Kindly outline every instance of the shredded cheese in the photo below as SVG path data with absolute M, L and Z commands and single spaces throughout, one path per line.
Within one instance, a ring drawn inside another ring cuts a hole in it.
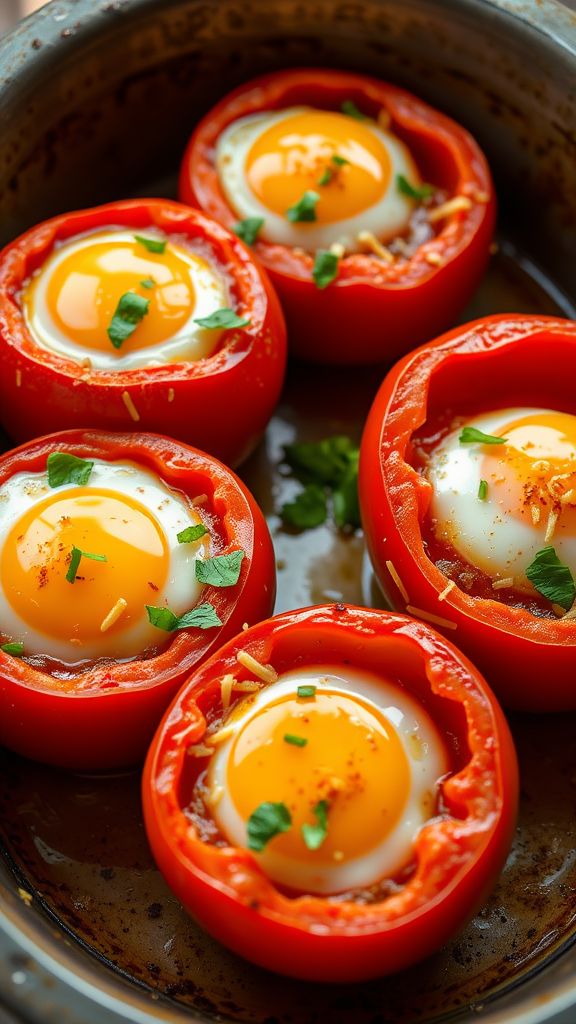
M 236 692 L 252 693 L 257 692 L 263 687 L 263 683 L 253 680 L 243 680 L 241 681 L 234 679 L 233 690 Z
M 101 632 L 105 632 L 114 625 L 123 614 L 127 607 L 127 602 L 124 598 L 120 597 L 105 617 L 100 626 Z
M 549 513 L 545 536 L 545 543 L 549 543 L 553 538 L 556 526 L 558 519 L 558 513 L 555 509 L 551 509 Z
M 514 585 L 514 576 L 498 579 L 492 581 L 492 589 L 496 591 L 498 590 L 510 588 Z
M 210 735 L 205 737 L 206 746 L 211 747 L 217 746 L 224 742 L 235 732 L 236 726 L 232 724 L 222 728 Z
M 32 905 L 33 899 L 31 893 L 21 887 L 18 887 L 18 894 L 21 900 L 28 906 Z
M 452 214 L 467 211 L 473 206 L 471 199 L 462 195 L 456 196 L 442 204 L 430 210 L 428 214 L 428 221 L 432 224 L 444 219 Z
M 214 752 L 212 748 L 207 746 L 203 744 L 196 744 L 190 745 L 187 749 L 187 754 L 191 756 L 198 757 L 204 757 L 211 756 Z
M 242 630 L 245 631 L 249 629 L 249 624 L 248 622 L 244 622 L 242 625 Z
M 531 513 L 532 521 L 535 526 L 539 524 L 541 514 L 539 505 L 532 504 L 531 507 Z
M 202 494 L 196 497 L 189 503 L 193 506 L 200 506 L 205 504 L 208 500 L 208 495 Z
M 205 804 L 210 807 L 215 807 L 221 800 L 224 794 L 224 787 L 216 783 L 207 794 L 204 799 Z
M 264 682 L 270 684 L 276 681 L 278 676 L 272 666 L 264 665 L 259 662 L 251 655 L 246 651 L 242 650 L 237 653 L 237 660 L 240 664 L 251 672 Z
M 374 234 L 368 231 L 361 231 L 357 236 L 358 243 L 366 247 L 374 254 L 382 259 L 385 263 L 392 264 L 394 261 L 394 255 L 376 238 Z
M 393 563 L 390 559 L 385 563 L 389 573 L 401 595 L 405 603 L 408 604 L 410 600 L 409 595 Z
M 449 594 L 456 586 L 454 581 L 450 580 L 447 585 L 444 589 L 438 596 L 438 601 L 444 601 Z
M 329 251 L 335 256 L 339 259 L 343 258 L 345 254 L 345 247 L 340 243 L 336 242 L 331 245 Z
M 92 369 L 92 360 L 87 356 L 81 360 L 80 365 L 82 368 L 87 369 Z
M 440 267 L 444 265 L 444 261 L 442 257 L 438 252 L 433 251 L 425 252 L 424 257 L 427 263 L 433 266 Z
M 122 399 L 125 406 L 131 418 L 134 422 L 138 422 L 140 420 L 140 416 L 131 396 L 128 391 L 122 391 Z
M 457 624 L 450 620 L 446 619 L 424 610 L 410 605 L 408 605 L 406 610 L 412 615 L 437 626 L 455 630 L 457 629 Z
M 221 702 L 224 710 L 228 709 L 230 702 L 234 681 L 234 676 L 228 672 L 222 679 L 220 684 L 221 692 Z

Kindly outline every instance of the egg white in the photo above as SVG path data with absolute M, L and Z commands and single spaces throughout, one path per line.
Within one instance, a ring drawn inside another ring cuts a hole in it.
M 196 522 L 183 498 L 169 488 L 153 473 L 130 462 L 95 462 L 86 488 L 101 488 L 134 498 L 152 514 L 165 538 L 169 552 L 168 575 L 164 588 L 156 592 L 150 591 L 150 605 L 167 606 L 176 614 L 183 614 L 198 602 L 203 586 L 196 580 L 194 562 L 209 555 L 208 533 L 196 544 L 178 544 L 177 533 Z M 164 641 L 169 635 L 150 624 L 144 603 L 140 619 L 122 631 L 106 632 L 91 642 L 74 645 L 33 629 L 14 611 L 0 582 L 0 630 L 14 641 L 23 641 L 25 654 L 39 654 L 69 663 L 102 657 L 128 657 L 142 653 L 146 648 Z M 78 486 L 67 484 L 54 488 L 48 486 L 46 473 L 17 473 L 0 487 L 0 558 L 8 532 L 29 509 L 43 501 L 50 494 L 73 494 Z M 70 602 L 73 608 L 74 595 L 71 588 Z M 137 563 L 133 572 L 139 572 Z
M 545 538 L 547 523 L 546 515 L 537 525 L 511 517 L 504 503 L 498 502 L 491 490 L 489 480 L 486 500 L 479 500 L 478 493 L 480 481 L 483 477 L 482 464 L 487 448 L 481 444 L 459 444 L 460 427 L 445 437 L 430 455 L 425 475 L 434 488 L 430 509 L 436 535 L 448 543 L 469 563 L 495 579 L 514 577 L 515 588 L 533 593 L 533 589 L 524 572 L 539 551 L 547 545 Z M 487 434 L 505 436 L 506 426 L 517 419 L 552 411 L 533 408 L 512 408 L 478 416 L 466 422 L 466 426 L 474 427 Z M 576 538 L 565 531 L 560 519 L 552 541 L 557 554 L 576 576 Z
M 156 230 L 145 230 L 146 237 L 167 241 L 167 247 L 172 246 L 183 261 L 187 263 L 196 298 L 196 303 L 191 316 L 174 335 L 155 345 L 130 352 L 115 348 L 110 342 L 110 352 L 91 349 L 71 340 L 56 324 L 47 302 L 47 291 L 51 277 L 60 263 L 72 254 L 97 242 L 109 242 L 112 249 L 122 243 L 134 242 L 134 232 L 117 229 L 83 235 L 57 245 L 51 255 L 33 276 L 35 284 L 33 299 L 23 305 L 26 324 L 36 344 L 66 357 L 80 362 L 88 356 L 94 369 L 105 371 L 123 370 L 164 365 L 184 361 L 196 361 L 211 355 L 218 342 L 222 332 L 201 327 L 193 321 L 209 316 L 219 309 L 230 306 L 230 294 L 226 283 L 216 269 L 201 261 L 181 244 L 176 244 Z M 142 258 L 142 274 L 144 278 L 150 276 L 150 265 L 146 258 L 147 252 L 143 247 Z
M 400 740 L 409 765 L 411 785 L 400 819 L 392 833 L 370 852 L 344 863 L 338 863 L 324 855 L 321 847 L 314 853 L 314 864 L 295 863 L 290 857 L 277 853 L 272 843 L 256 856 L 267 876 L 278 883 L 302 892 L 328 894 L 373 884 L 394 874 L 410 861 L 415 837 L 419 829 L 429 818 L 430 793 L 435 795 L 438 780 L 448 769 L 447 754 L 435 724 L 422 706 L 407 691 L 367 672 L 347 669 L 344 676 L 340 668 L 314 666 L 304 670 L 285 673 L 273 684 L 262 689 L 247 706 L 240 719 L 233 715 L 240 731 L 255 714 L 282 695 L 294 695 L 298 686 L 309 684 L 316 686 L 318 694 L 327 689 L 338 690 L 350 696 L 360 696 L 386 718 Z M 237 810 L 227 788 L 228 761 L 234 739 L 233 735 L 217 747 L 209 765 L 208 786 L 222 788 L 222 795 L 211 811 L 218 827 L 232 845 L 247 848 L 247 823 Z M 260 790 L 254 793 L 254 808 L 267 799 L 265 777 Z
M 398 191 L 396 183 L 397 174 L 414 180 L 414 163 L 405 145 L 396 137 L 373 123 L 366 123 L 388 152 L 391 164 L 389 185 L 380 201 L 353 216 L 332 223 L 320 224 L 315 222 L 293 223 L 266 207 L 253 192 L 248 183 L 245 167 L 251 148 L 261 135 L 276 123 L 312 108 L 295 107 L 276 112 L 267 112 L 247 116 L 234 122 L 226 128 L 219 138 L 216 147 L 216 165 L 220 182 L 228 202 L 240 219 L 261 216 L 265 220 L 258 237 L 265 241 L 290 247 L 301 247 L 310 251 L 329 248 L 333 244 L 342 245 L 346 251 L 358 251 L 357 235 L 367 230 L 385 243 L 406 230 L 414 206 L 413 201 Z

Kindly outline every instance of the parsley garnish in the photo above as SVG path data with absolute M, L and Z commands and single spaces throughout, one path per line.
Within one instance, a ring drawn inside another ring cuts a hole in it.
M 195 561 L 195 572 L 196 578 L 199 582 L 219 587 L 227 587 L 235 585 L 238 581 L 241 569 L 241 564 L 245 554 L 244 550 L 239 549 L 226 554 L 202 560 Z
M 120 299 L 110 325 L 107 330 L 108 337 L 115 348 L 120 348 L 123 342 L 129 338 L 148 311 L 150 300 L 143 297 L 134 292 L 129 291 L 123 294 Z
M 255 811 L 251 814 L 247 824 L 248 848 L 257 852 L 261 852 L 272 838 L 281 833 L 288 831 L 292 823 L 291 813 L 284 803 L 264 802 L 257 807 Z
M 297 696 L 300 698 L 311 698 L 315 697 L 317 686 L 309 684 L 305 684 L 297 687 Z
M 103 555 L 91 553 L 82 550 L 73 545 L 69 567 L 65 577 L 68 582 L 72 584 L 75 582 L 77 572 L 81 559 L 84 558 L 100 562 L 107 562 L 107 557 Z
M 302 198 L 295 204 L 288 209 L 286 215 L 288 220 L 293 223 L 304 222 L 311 222 L 316 221 L 316 206 L 320 198 L 319 194 L 309 190 L 304 192 Z
M 349 438 L 341 435 L 316 442 L 296 443 L 285 448 L 285 459 L 305 488 L 292 503 L 283 506 L 281 513 L 283 521 L 289 525 L 303 529 L 321 525 L 327 517 L 327 498 L 331 496 L 332 510 L 335 523 L 339 528 L 360 526 L 360 518 L 357 483 L 359 451 Z
M 181 531 L 177 535 L 177 539 L 178 543 L 191 543 L 196 541 L 209 532 L 203 524 L 195 524 L 197 525 L 190 526 Z
M 488 484 L 486 480 L 481 479 L 479 483 L 478 492 L 478 498 L 483 501 L 486 499 L 487 495 L 488 488 Z
M 334 253 L 328 250 L 317 250 L 315 257 L 312 276 L 317 288 L 322 289 L 326 288 L 336 277 L 338 273 L 339 259 Z
M 153 279 L 149 277 L 141 281 L 140 280 L 140 285 L 146 289 L 150 289 L 154 288 L 156 283 Z
M 301 830 L 304 842 L 307 848 L 311 850 L 317 850 L 322 844 L 326 838 L 327 834 L 327 814 L 330 806 L 326 800 L 322 800 L 317 803 L 313 809 L 313 813 L 316 818 L 316 825 L 310 825 L 305 823 L 301 826 Z
M 93 461 L 82 459 L 64 452 L 52 452 L 47 459 L 47 470 L 48 484 L 52 488 L 72 483 L 82 485 L 87 483 L 94 465 Z
M 230 308 L 223 308 L 216 311 L 207 317 L 203 318 L 195 319 L 194 322 L 207 329 L 229 329 L 243 327 L 250 324 L 250 319 L 246 317 L 240 317 Z
M 249 246 L 254 244 L 264 223 L 264 218 L 260 217 L 250 217 L 236 223 L 233 229 L 235 234 Z
M 459 436 L 459 441 L 461 444 L 476 443 L 493 445 L 506 443 L 507 438 L 487 434 L 473 427 L 464 427 Z
M 368 118 L 363 114 L 352 100 L 344 100 L 341 105 L 341 112 L 357 120 L 362 121 L 368 120 Z
M 340 167 L 349 164 L 349 161 L 345 158 L 337 154 L 333 154 L 331 158 L 332 162 L 338 167 Z
M 293 734 L 288 733 L 284 734 L 283 738 L 286 743 L 299 747 L 303 747 L 307 745 L 308 739 L 304 737 Z
M 156 238 L 152 238 L 139 235 L 135 235 L 134 237 L 136 241 L 143 245 L 151 253 L 163 254 L 165 250 L 167 242 L 168 241 Z
M 432 185 L 425 183 L 420 186 L 413 186 L 403 174 L 396 174 L 396 183 L 398 191 L 412 199 L 421 201 L 428 198 L 434 194 L 434 188 Z
M 327 186 L 331 182 L 334 172 L 330 167 L 327 167 L 320 176 L 317 180 L 317 184 L 322 187 Z
M 533 561 L 526 569 L 526 575 L 537 591 L 553 603 L 561 606 L 567 611 L 571 608 L 576 597 L 576 585 L 569 567 L 561 562 L 557 555 L 553 546 L 548 546 L 537 553 Z
M 0 648 L 3 652 L 16 657 L 22 655 L 24 650 L 24 642 L 11 641 L 0 645 Z
M 213 606 L 209 603 L 204 603 L 179 616 L 175 615 L 170 609 L 163 607 L 146 606 L 149 620 L 152 625 L 167 632 L 173 632 L 181 629 L 193 627 L 202 629 L 206 629 L 221 625 L 223 625 Z

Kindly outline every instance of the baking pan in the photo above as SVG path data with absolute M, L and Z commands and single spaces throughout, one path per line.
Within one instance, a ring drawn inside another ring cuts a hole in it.
M 470 127 L 487 153 L 496 177 L 500 202 L 500 248 L 465 318 L 492 312 L 574 313 L 569 297 L 575 291 L 576 199 L 572 173 L 576 160 L 576 23 L 571 12 L 550 0 L 531 3 L 502 0 L 306 0 L 213 0 L 55 0 L 0 43 L 0 236 L 4 242 L 38 220 L 64 210 L 137 194 L 173 195 L 181 150 L 197 118 L 224 92 L 253 75 L 282 66 L 317 64 L 359 70 L 403 84 Z M 76 1024 L 229 1021 L 257 1024 L 431 1024 L 451 1020 L 492 1024 L 572 1024 L 576 1019 L 576 813 L 576 716 L 533 717 L 516 715 L 510 719 L 521 761 L 523 786 L 521 812 L 514 847 L 495 893 L 462 934 L 428 961 L 395 977 L 356 986 L 323 986 L 284 980 L 242 962 L 202 933 L 184 913 L 154 868 L 143 831 L 136 772 L 109 777 L 71 775 L 4 754 L 0 761 L 0 1024 L 31 1022 Z M 373 370 L 321 370 L 293 364 L 280 407 L 263 443 L 241 472 L 268 515 L 278 556 L 279 610 L 329 600 L 381 605 L 359 535 L 343 537 L 327 526 L 301 536 L 283 532 L 276 510 L 296 487 L 281 465 L 282 446 L 296 437 L 309 440 L 341 432 L 357 437 L 381 375 Z

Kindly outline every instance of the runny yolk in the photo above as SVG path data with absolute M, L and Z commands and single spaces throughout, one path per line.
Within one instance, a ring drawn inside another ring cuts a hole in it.
M 0 579 L 3 591 L 15 612 L 38 633 L 76 644 L 81 657 L 81 644 L 102 636 L 101 625 L 121 597 L 126 601 L 126 607 L 119 619 L 108 629 L 110 634 L 122 632 L 142 618 L 143 610 L 156 588 L 162 589 L 168 576 L 169 558 L 167 543 L 159 525 L 145 507 L 131 497 L 103 489 L 79 487 L 70 495 L 53 494 L 34 506 L 15 523 L 4 544 L 0 564 Z M 82 556 L 74 583 L 67 580 L 73 546 L 91 554 L 104 555 L 107 561 L 97 561 Z
M 206 266 L 205 261 L 191 252 L 181 250 L 169 241 L 163 253 L 149 252 L 143 244 L 135 240 L 103 241 L 101 235 L 94 234 L 89 243 L 73 249 L 69 255 L 52 266 L 52 261 L 48 259 L 40 274 L 50 274 L 46 291 L 46 303 L 55 325 L 69 340 L 88 349 L 109 352 L 115 351 L 107 333 L 121 298 L 126 292 L 133 292 L 148 302 L 147 310 L 131 335 L 118 351 L 122 354 L 155 345 L 173 336 L 193 314 L 196 302 L 191 270 L 195 265 Z M 35 277 L 27 289 L 24 298 L 30 315 L 34 313 L 35 293 L 39 277 Z
M 379 201 L 387 189 L 391 175 L 391 160 L 385 145 L 368 125 L 339 113 L 323 111 L 301 112 L 277 122 L 261 134 L 250 149 L 246 163 L 247 180 L 252 191 L 268 209 L 282 216 L 301 199 L 305 191 L 315 191 L 320 197 L 316 207 L 316 222 L 330 223 L 356 215 Z M 345 160 L 344 165 L 333 161 L 333 156 Z M 330 179 L 322 185 L 324 174 Z
M 513 420 L 498 430 L 498 434 L 506 438 L 506 442 L 487 450 L 482 462 L 481 475 L 487 480 L 490 496 L 509 514 L 528 521 L 533 525 L 545 525 L 551 510 L 558 518 L 559 528 L 567 529 L 576 537 L 576 416 L 558 412 L 542 412 Z
M 289 695 L 281 697 L 247 720 L 234 739 L 227 767 L 227 784 L 231 798 L 242 818 L 247 821 L 261 801 L 284 802 L 292 815 L 292 828 L 273 839 L 274 850 L 298 863 L 318 863 L 318 852 L 307 849 L 301 831 L 303 823 L 316 824 L 314 808 L 321 801 L 327 801 L 329 826 L 322 847 L 322 858 L 344 862 L 373 849 L 395 828 L 409 796 L 411 779 L 408 761 L 400 740 L 390 721 L 361 698 L 328 689 L 317 692 L 312 701 Z M 291 735 L 307 739 L 306 746 L 295 746 L 284 739 Z

